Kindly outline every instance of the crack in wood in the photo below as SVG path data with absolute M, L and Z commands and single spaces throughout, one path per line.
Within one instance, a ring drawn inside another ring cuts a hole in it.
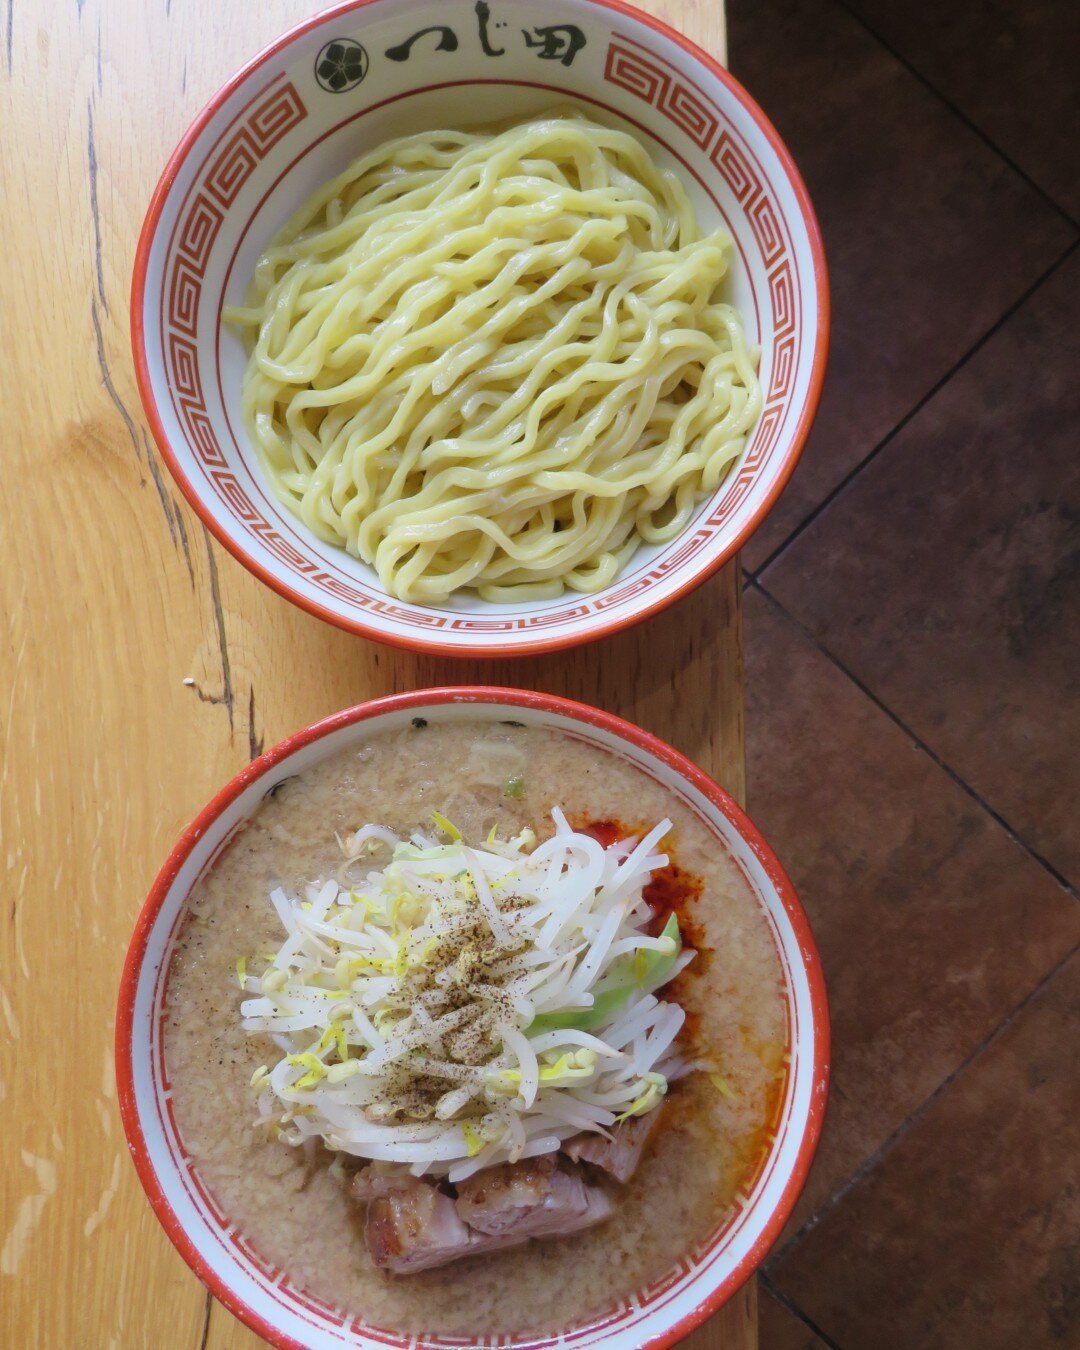
M 111 312 L 106 298 L 103 271 L 103 255 L 100 216 L 98 198 L 98 164 L 96 151 L 94 113 L 92 100 L 88 98 L 87 103 L 88 125 L 88 159 L 91 215 L 93 227 L 95 264 L 98 295 L 107 315 Z
M 91 313 L 95 337 L 97 357 L 104 386 L 111 400 L 123 419 L 136 454 L 137 459 L 141 459 L 138 437 L 135 423 L 115 387 L 105 353 L 103 334 L 97 307 L 97 300 L 91 299 Z
M 206 1297 L 204 1321 L 200 1345 L 200 1350 L 206 1350 L 208 1339 L 212 1307 L 212 1296 L 207 1290 Z
M 255 730 L 255 691 L 252 684 L 249 689 L 248 720 L 248 734 L 249 756 L 252 761 L 263 753 L 264 746 L 264 737 L 257 737 Z
M 144 428 L 142 435 L 147 462 L 167 524 L 174 547 L 182 551 L 191 583 L 194 587 L 194 574 L 186 528 L 178 504 L 169 492 L 152 446 Z
M 201 685 L 196 681 L 192 679 L 190 683 L 189 687 L 193 689 L 200 702 L 213 706 L 220 706 L 228 704 L 225 694 L 212 694 L 203 689 Z
M 8 0 L 6 23 L 6 31 L 5 44 L 7 68 L 10 76 L 13 70 L 13 30 L 14 0 Z
M 147 444 L 146 449 L 148 465 L 174 546 L 178 546 L 178 541 L 175 522 L 172 512 L 169 495 L 155 457 Z
M 194 589 L 195 579 L 189 544 L 188 536 L 183 516 L 178 504 L 175 499 L 170 498 L 174 517 L 192 589 Z
M 209 533 L 204 524 L 203 533 L 209 568 L 212 600 L 216 624 L 222 671 L 222 694 L 219 700 L 226 706 L 230 730 L 234 730 L 234 694 L 224 618 L 220 595 L 220 587 L 217 566 Z

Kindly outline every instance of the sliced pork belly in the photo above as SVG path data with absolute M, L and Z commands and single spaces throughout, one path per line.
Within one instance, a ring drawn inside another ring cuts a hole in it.
M 527 1235 L 508 1234 L 491 1236 L 473 1231 L 457 1216 L 453 1199 L 428 1181 L 413 1177 L 407 1167 L 383 1163 L 368 1165 L 354 1176 L 349 1188 L 353 1198 L 367 1205 L 365 1239 L 374 1265 L 398 1274 L 410 1274 L 448 1264 L 454 1260 L 515 1246 L 527 1240 Z
M 601 1188 L 589 1186 L 577 1175 L 559 1166 L 554 1156 L 548 1156 L 489 1168 L 458 1184 L 457 1215 L 477 1232 L 495 1237 L 534 1238 L 560 1237 L 586 1229 L 606 1219 L 612 1211 L 611 1202 Z
M 629 1181 L 636 1171 L 649 1140 L 656 1129 L 661 1112 L 658 1108 L 642 1116 L 630 1117 L 615 1127 L 610 1139 L 595 1133 L 583 1133 L 562 1144 L 562 1152 L 576 1162 L 588 1163 L 601 1169 L 623 1184 Z
M 468 1253 L 472 1236 L 464 1222 L 458 1217 L 453 1200 L 430 1184 L 410 1177 L 411 1185 L 399 1184 L 383 1190 L 368 1201 L 365 1235 L 368 1248 L 375 1265 L 399 1274 L 409 1274 L 442 1265 Z
M 409 1191 L 417 1182 L 405 1165 L 383 1162 L 372 1162 L 353 1175 L 348 1187 L 353 1199 L 366 1204 L 377 1197 L 390 1194 L 396 1190 Z

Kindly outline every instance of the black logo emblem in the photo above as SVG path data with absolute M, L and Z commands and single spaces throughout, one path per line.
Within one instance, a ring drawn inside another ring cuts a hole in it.
M 315 75 L 320 86 L 326 91 L 336 93 L 348 91 L 360 84 L 366 75 L 369 63 L 366 51 L 362 45 L 352 39 L 340 38 L 331 41 L 323 47 L 316 58 Z

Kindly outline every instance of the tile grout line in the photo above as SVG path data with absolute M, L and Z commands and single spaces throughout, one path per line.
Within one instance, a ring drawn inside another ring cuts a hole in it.
M 961 370 L 1036 293 L 1070 257 L 1080 245 L 1079 236 L 1070 243 L 1056 260 L 1049 265 L 1001 315 L 918 400 L 913 406 L 858 463 L 853 466 L 844 476 L 773 551 L 756 570 L 745 569 L 744 586 L 756 582 L 827 509 L 875 458 L 879 455 Z
M 792 613 L 756 577 L 746 584 L 752 586 L 789 621 L 908 738 L 972 800 L 1001 827 L 1009 838 L 1050 875 L 1069 896 L 1080 901 L 1080 895 L 1072 883 L 1046 858 L 1017 831 L 1002 814 L 995 809 L 910 727 L 861 679 L 831 651 L 817 635 Z
M 759 1279 L 771 1296 L 810 1330 L 830 1350 L 840 1350 L 840 1346 L 830 1337 L 785 1293 L 777 1286 L 767 1273 L 759 1269 Z
M 770 1255 L 768 1263 L 770 1267 L 780 1261 L 802 1241 L 882 1160 L 891 1149 L 930 1108 L 993 1044 L 1040 993 L 1049 985 L 1065 966 L 1080 950 L 1078 942 L 1044 975 L 1020 1001 L 968 1055 L 905 1119 L 874 1152 L 811 1216 L 800 1229 Z
M 966 127 L 975 135 L 1025 183 L 1038 197 L 1075 230 L 1080 230 L 1080 224 L 1037 182 L 970 117 L 966 114 L 925 75 L 910 59 L 906 57 L 884 37 L 846 0 L 836 0 L 837 4 L 876 42 L 935 97 Z

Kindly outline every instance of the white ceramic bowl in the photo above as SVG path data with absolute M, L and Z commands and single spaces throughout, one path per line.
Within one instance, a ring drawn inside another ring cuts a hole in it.
M 738 549 L 771 507 L 794 467 L 817 408 L 829 336 L 827 283 L 820 236 L 804 186 L 775 130 L 741 87 L 709 56 L 670 28 L 615 0 L 492 0 L 490 7 L 453 0 L 357 0 L 330 10 L 286 34 L 232 78 L 199 115 L 173 155 L 154 194 L 137 251 L 132 298 L 133 351 L 142 399 L 159 448 L 189 501 L 223 545 L 278 593 L 335 624 L 384 642 L 446 654 L 491 656 L 559 649 L 617 631 L 663 608 L 706 578 Z M 276 500 L 265 482 L 244 430 L 239 401 L 245 355 L 238 335 L 221 330 L 222 305 L 242 300 L 256 258 L 297 206 L 359 153 L 393 136 L 436 126 L 462 126 L 537 112 L 568 100 L 637 134 L 660 161 L 680 171 L 704 223 L 723 220 L 736 241 L 733 293 L 751 340 L 760 344 L 764 411 L 741 459 L 681 535 L 664 547 L 641 548 L 611 585 L 590 596 L 571 594 L 554 601 L 495 604 L 464 596 L 436 608 L 409 604 L 387 595 L 371 568 L 318 539 Z M 403 43 L 432 24 L 446 29 L 418 38 L 405 55 Z
M 661 741 L 612 715 L 552 696 L 509 689 L 455 688 L 404 694 L 360 705 L 304 730 L 254 761 L 220 792 L 185 832 L 161 870 L 139 918 L 124 968 L 118 1008 L 116 1058 L 121 1114 L 135 1165 L 157 1215 L 181 1254 L 222 1303 L 276 1346 L 323 1350 L 360 1347 L 364 1350 L 509 1350 L 552 1344 L 583 1350 L 661 1350 L 684 1336 L 725 1302 L 761 1262 L 789 1215 L 807 1174 L 821 1128 L 828 1079 L 828 1017 L 820 964 L 804 913 L 779 863 L 756 829 L 729 796 L 691 762 Z M 185 1148 L 174 1119 L 162 1049 L 162 1028 L 173 946 L 190 890 L 270 789 L 283 779 L 373 735 L 408 725 L 418 715 L 432 722 L 459 719 L 512 720 L 568 732 L 629 760 L 660 782 L 696 813 L 744 874 L 772 933 L 780 961 L 787 1012 L 786 1080 L 763 1153 L 733 1212 L 692 1252 L 679 1258 L 662 1279 L 613 1305 L 602 1315 L 550 1342 L 495 1335 L 475 1340 L 441 1337 L 437 1326 L 421 1336 L 405 1336 L 320 1302 L 263 1259 L 216 1200 Z

